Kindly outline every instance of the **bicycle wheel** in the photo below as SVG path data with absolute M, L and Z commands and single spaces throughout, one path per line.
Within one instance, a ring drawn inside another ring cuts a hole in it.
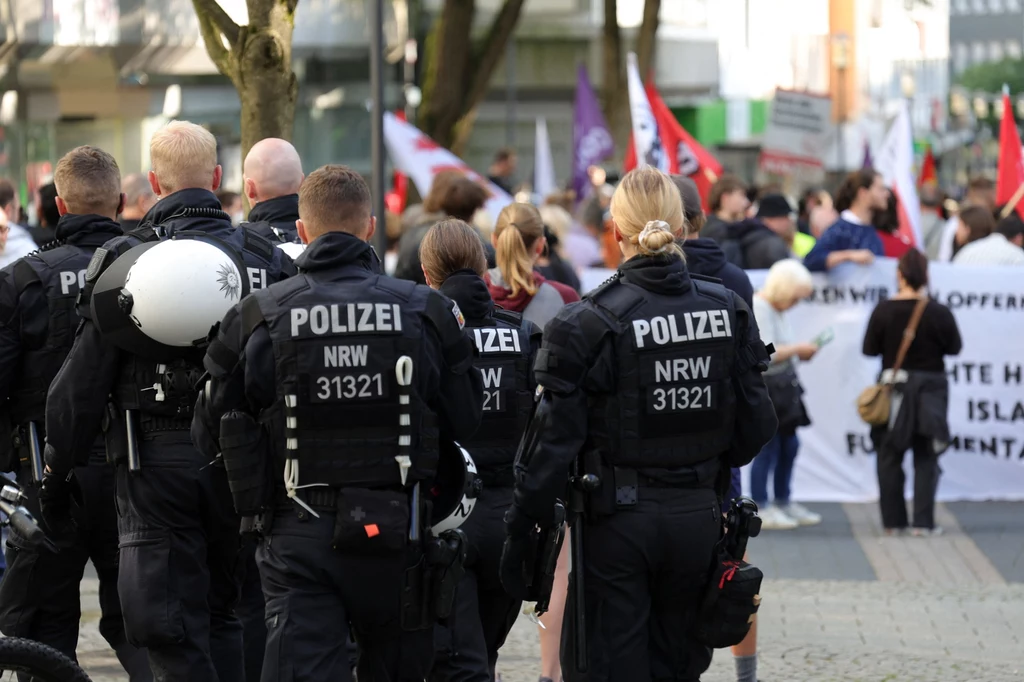
M 5 637 L 0 639 L 0 681 L 19 680 L 23 682 L 91 682 L 87 674 L 70 659 L 49 646 L 28 639 Z

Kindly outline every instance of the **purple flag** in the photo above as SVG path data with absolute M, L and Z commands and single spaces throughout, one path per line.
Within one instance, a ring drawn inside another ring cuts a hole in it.
M 599 163 L 612 155 L 614 148 L 613 140 L 588 77 L 585 66 L 580 65 L 578 72 L 578 80 L 575 98 L 573 174 L 573 186 L 578 200 L 582 199 L 589 192 L 590 182 L 587 171 L 590 166 Z
M 869 142 L 865 141 L 864 146 L 864 155 L 862 165 L 862 169 L 873 169 L 874 165 Z

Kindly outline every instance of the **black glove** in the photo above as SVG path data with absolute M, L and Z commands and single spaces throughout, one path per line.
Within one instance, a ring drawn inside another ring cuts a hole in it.
M 58 475 L 48 470 L 43 475 L 42 487 L 39 492 L 39 502 L 41 515 L 49 533 L 56 537 L 62 537 L 73 536 L 77 531 L 77 523 L 74 517 L 77 510 L 83 506 L 82 492 L 73 470 L 64 475 Z
M 506 511 L 505 518 L 507 537 L 504 544 L 500 562 L 500 576 L 501 582 L 507 593 L 514 598 L 531 602 L 530 584 L 533 578 L 534 534 L 535 522 L 514 505 Z

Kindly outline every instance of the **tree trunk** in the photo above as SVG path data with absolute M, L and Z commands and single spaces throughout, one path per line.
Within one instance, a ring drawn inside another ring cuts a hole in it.
M 617 158 L 622 159 L 628 142 L 630 125 L 628 91 L 626 84 L 622 51 L 622 39 L 617 17 L 617 0 L 604 0 L 604 24 L 602 38 L 602 102 L 604 113 L 614 140 Z
M 295 10 L 298 0 L 247 0 L 249 25 L 237 26 L 214 0 L 193 0 L 208 53 L 220 72 L 230 79 L 238 92 L 241 104 L 241 151 L 243 160 L 255 143 L 270 136 L 288 140 L 292 139 L 298 84 L 291 67 L 292 43 Z
M 475 0 L 446 0 L 442 13 L 433 28 L 425 46 L 424 102 L 418 120 L 421 129 L 442 146 L 452 149 L 460 149 L 470 136 L 475 118 L 475 109 L 486 95 L 493 74 L 503 55 L 520 17 L 525 0 L 506 0 L 494 18 L 485 37 L 475 46 L 472 40 L 473 18 L 475 14 Z
M 654 75 L 651 70 L 654 63 L 654 58 L 656 43 L 656 36 L 659 25 L 659 19 L 661 0 L 645 0 L 643 17 L 637 40 L 637 52 L 638 66 L 641 77 L 645 82 Z

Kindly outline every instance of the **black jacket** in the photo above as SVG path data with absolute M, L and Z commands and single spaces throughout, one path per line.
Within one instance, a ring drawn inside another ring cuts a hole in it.
M 291 194 L 260 202 L 251 209 L 247 222 L 240 226 L 255 231 L 271 241 L 285 243 L 294 243 L 299 241 L 296 224 L 298 217 L 298 194 Z
M 206 355 L 205 366 L 211 376 L 210 399 L 197 405 L 192 427 L 193 441 L 202 452 L 212 457 L 219 452 L 220 417 L 232 410 L 239 410 L 258 418 L 261 410 L 271 407 L 278 400 L 273 345 L 266 324 L 262 321 L 248 334 L 238 304 L 228 312 L 218 334 L 219 340 L 235 360 L 231 366 L 225 367 L 222 354 Z M 430 292 L 445 301 L 445 319 L 439 321 L 447 335 L 428 324 L 413 379 L 419 395 L 429 402 L 441 421 L 442 431 L 457 439 L 474 433 L 479 423 L 482 410 L 480 374 L 471 370 L 456 374 L 450 368 L 465 362 L 473 352 L 471 343 L 463 336 L 454 316 L 448 314 L 453 305 L 439 293 Z M 330 232 L 315 239 L 296 260 L 302 278 L 331 281 L 376 277 L 375 258 L 370 245 L 347 233 Z
M 791 257 L 790 249 L 782 238 L 756 218 L 751 218 L 728 226 L 728 240 L 722 245 L 728 259 L 736 265 L 745 269 L 769 269 L 775 262 Z M 737 262 L 737 256 L 742 262 Z
M 93 443 L 107 414 L 108 399 L 118 382 L 123 363 L 133 362 L 134 356 L 107 342 L 91 319 L 89 305 L 79 305 L 79 313 L 82 318 L 71 353 L 51 385 L 46 407 L 47 442 L 45 455 L 46 465 L 59 474 L 68 471 L 75 461 L 83 460 L 82 451 Z M 157 231 L 161 238 L 169 238 L 179 231 L 198 231 L 222 240 L 239 249 L 245 262 L 250 265 L 250 257 L 241 249 L 246 235 L 232 226 L 229 216 L 220 209 L 220 203 L 212 192 L 200 189 L 187 189 L 161 198 L 141 221 L 140 228 L 150 227 Z M 104 261 L 90 263 L 90 276 L 80 299 L 86 302 L 90 299 L 91 285 L 106 266 L 130 248 L 144 242 L 138 236 L 126 235 L 107 241 L 97 253 Z M 260 263 L 260 268 L 248 267 L 250 280 L 256 277 L 262 286 L 294 274 L 296 266 L 284 252 L 268 244 L 269 264 Z
M 728 231 L 729 223 L 723 220 L 716 215 L 712 214 L 707 217 L 705 225 L 702 228 L 699 235 L 701 239 L 710 239 L 720 244 L 728 238 Z
M 891 428 L 872 429 L 872 435 L 876 447 L 899 453 L 910 449 L 915 434 L 931 439 L 936 454 L 941 454 L 948 446 L 950 439 L 948 416 L 949 384 L 945 372 L 909 371 L 905 382 L 894 384 L 892 402 L 893 408 L 900 406 Z
M 742 269 L 733 264 L 728 262 L 724 253 L 718 244 L 710 238 L 684 240 L 680 244 L 684 251 L 687 269 L 695 274 L 716 278 L 722 281 L 724 286 L 735 293 L 752 309 L 753 288 L 747 275 Z
M 543 524 L 549 521 L 555 498 L 564 493 L 568 468 L 584 447 L 589 436 L 588 419 L 592 402 L 616 391 L 617 361 L 613 340 L 608 334 L 596 339 L 585 332 L 584 316 L 595 316 L 596 303 L 586 296 L 582 301 L 565 306 L 546 327 L 536 373 L 537 380 L 545 389 L 551 412 L 556 418 L 540 433 L 527 470 L 521 472 L 516 486 L 515 503 L 526 516 Z M 734 301 L 737 321 L 733 334 L 736 350 L 732 381 L 736 402 L 735 423 L 744 426 L 736 431 L 732 447 L 721 457 L 724 465 L 737 467 L 748 464 L 776 432 L 777 420 L 761 374 L 769 361 L 753 313 L 737 296 Z M 680 258 L 636 257 L 620 266 L 619 276 L 647 291 L 669 296 L 685 294 L 694 285 L 683 262 Z

